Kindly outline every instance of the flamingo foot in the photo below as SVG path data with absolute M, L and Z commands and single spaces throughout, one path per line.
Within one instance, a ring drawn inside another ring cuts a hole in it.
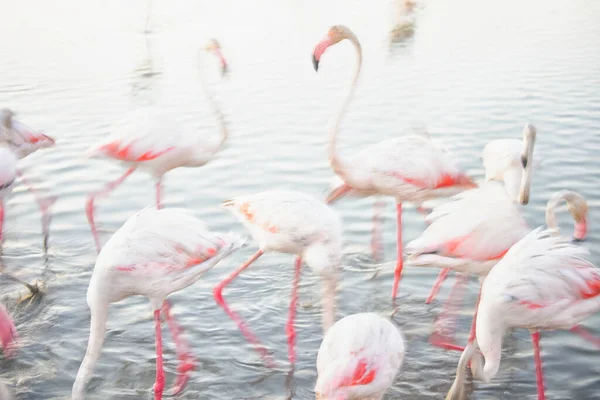
M 179 364 L 177 368 L 178 374 L 177 380 L 173 388 L 170 392 L 171 395 L 178 395 L 185 387 L 190 378 L 190 372 L 195 369 L 196 365 L 194 358 L 190 352 L 188 343 L 182 335 L 183 330 L 177 323 L 171 313 L 171 305 L 169 301 L 165 299 L 162 310 L 166 317 L 168 326 L 176 346 L 176 352 L 179 360 Z

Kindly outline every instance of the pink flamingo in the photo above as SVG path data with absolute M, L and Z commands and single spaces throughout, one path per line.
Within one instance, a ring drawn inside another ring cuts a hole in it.
M 154 386 L 155 399 L 161 400 L 165 381 L 162 354 L 161 309 L 165 316 L 172 336 L 176 344 L 176 352 L 179 358 L 178 377 L 173 393 L 179 393 L 185 386 L 194 367 L 194 360 L 180 329 L 171 314 L 171 308 L 167 296 L 191 285 L 221 260 L 239 248 L 244 242 L 229 236 L 219 236 L 208 231 L 205 224 L 182 210 L 146 208 L 129 219 L 109 240 L 98 256 L 87 293 L 87 300 L 91 313 L 90 335 L 87 349 L 72 389 L 72 400 L 82 400 L 85 396 L 85 387 L 92 375 L 103 345 L 109 305 L 132 295 L 142 295 L 149 299 L 153 308 L 156 333 L 156 382 Z
M 559 235 L 555 219 L 555 207 L 565 200 L 579 228 L 575 230 L 579 235 L 587 229 L 585 225 L 588 207 L 583 197 L 572 191 L 562 191 L 554 194 L 548 203 L 546 211 L 546 224 L 548 229 L 537 228 L 514 245 L 489 273 L 483 282 L 473 322 L 472 334 L 459 362 L 456 377 L 447 399 L 462 398 L 464 371 L 469 361 L 475 378 L 488 382 L 495 376 L 499 369 L 502 341 L 505 332 L 511 328 L 525 328 L 531 331 L 534 349 L 539 400 L 545 399 L 543 377 L 539 346 L 540 330 L 570 329 L 589 340 L 598 341 L 577 324 L 600 310 L 600 271 L 583 257 L 590 255 L 588 250 Z M 481 350 L 482 356 L 476 352 L 477 347 Z
M 360 313 L 347 316 L 336 322 L 326 334 L 320 347 L 317 359 L 317 366 L 318 378 L 315 388 L 316 400 L 381 400 L 386 392 L 391 386 L 403 363 L 405 348 L 404 342 L 400 329 L 389 320 L 373 313 Z
M 295 272 L 292 290 L 289 317 L 286 327 L 288 339 L 288 354 L 290 363 L 294 365 L 296 356 L 295 351 L 295 336 L 294 322 L 302 260 L 322 279 L 323 294 L 322 299 L 323 315 L 322 326 L 325 333 L 333 323 L 335 318 L 335 292 L 338 279 L 338 273 L 341 268 L 341 248 L 342 236 L 340 219 L 334 211 L 322 202 L 310 196 L 294 191 L 274 190 L 247 196 L 241 196 L 224 202 L 224 206 L 232 212 L 250 231 L 254 239 L 259 245 L 259 250 L 214 289 L 214 297 L 217 302 L 237 325 L 249 342 L 253 343 L 269 366 L 274 364 L 266 350 L 240 317 L 224 301 L 222 293 L 225 286 L 229 284 L 244 270 L 265 253 L 271 251 L 296 255 Z
M 491 142 L 484 148 L 483 157 L 487 181 L 478 188 L 466 191 L 454 197 L 451 201 L 436 208 L 426 219 L 430 224 L 421 236 L 408 243 L 405 250 L 409 265 L 413 266 L 442 268 L 429 296 L 426 303 L 432 301 L 450 270 L 462 273 L 469 273 L 484 278 L 491 269 L 513 245 L 526 235 L 529 231 L 517 204 L 528 204 L 533 168 L 533 153 L 536 134 L 535 128 L 528 124 L 523 131 L 523 140 L 503 139 Z M 437 332 L 430 339 L 434 345 L 450 349 L 464 349 L 452 343 L 451 330 L 445 336 Z M 451 293 L 451 298 L 456 296 L 465 276 L 461 275 Z M 453 302 L 449 300 L 443 314 L 450 310 Z
M 105 188 L 89 195 L 86 204 L 86 213 L 98 252 L 101 248 L 100 242 L 94 218 L 94 206 L 96 197 L 107 195 L 122 183 L 138 168 L 149 173 L 156 181 L 156 207 L 161 208 L 161 183 L 163 175 L 173 169 L 180 167 L 199 167 L 208 163 L 225 145 L 228 135 L 228 131 L 224 117 L 212 95 L 207 89 L 204 80 L 201 81 L 210 105 L 220 125 L 221 136 L 217 143 L 207 142 L 206 138 L 184 130 L 168 115 L 153 107 L 140 109 L 128 114 L 118 128 L 113 136 L 90 150 L 90 155 L 94 156 L 99 155 L 123 162 L 129 168 L 121 177 L 105 186 Z M 212 40 L 206 49 L 218 58 L 224 74 L 227 68 L 227 64 L 220 50 L 220 46 L 216 40 Z
M 14 119 L 15 114 L 11 109 L 5 108 L 0 110 L 0 142 L 4 142 L 3 148 L 8 149 L 14 153 L 14 156 L 4 155 L 8 158 L 4 164 L 4 169 L 8 163 L 13 163 L 13 159 L 18 160 L 26 157 L 39 149 L 51 147 L 55 146 L 55 140 L 51 137 L 35 130 Z M 40 195 L 38 190 L 31 186 L 23 174 L 16 166 L 16 161 L 14 161 L 14 172 L 10 169 L 4 171 L 5 177 L 14 174 L 13 182 L 17 175 L 30 192 L 31 192 L 39 206 L 42 214 L 42 227 L 44 238 L 44 249 L 47 250 L 49 231 L 51 217 L 50 210 L 57 199 L 56 195 L 44 198 Z M 8 196 L 9 192 L 2 196 L 2 183 L 0 183 L 0 245 L 2 241 L 2 221 L 4 216 L 2 198 Z M 6 186 L 7 181 L 3 182 Z M 0 175 L 3 174 L 0 170 Z
M 370 146 L 349 159 L 342 160 L 337 153 L 336 144 L 340 123 L 354 92 L 361 68 L 362 60 L 361 46 L 355 34 L 348 27 L 337 25 L 330 28 L 325 39 L 318 43 L 313 53 L 314 69 L 318 70 L 320 60 L 326 49 L 346 39 L 352 43 L 357 53 L 357 61 L 356 68 L 349 92 L 336 119 L 331 132 L 328 152 L 331 168 L 345 183 L 328 197 L 329 204 L 352 191 L 356 195 L 368 196 L 378 194 L 395 197 L 397 207 L 397 261 L 391 297 L 396 297 L 403 265 L 402 236 L 402 201 L 420 202 L 429 199 L 449 196 L 476 186 L 470 178 L 460 170 L 451 158 L 426 137 L 420 136 L 407 136 L 386 140 Z
M 9 358 L 13 356 L 15 351 L 15 343 L 18 338 L 18 335 L 13 321 L 3 304 L 0 304 L 0 346 L 3 350 L 5 357 Z

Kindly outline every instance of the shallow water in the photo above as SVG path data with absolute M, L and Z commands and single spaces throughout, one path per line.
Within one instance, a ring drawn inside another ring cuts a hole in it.
M 19 186 L 9 201 L 3 263 L 23 280 L 43 280 L 47 294 L 37 303 L 15 305 L 20 288 L 2 280 L 0 290 L 23 338 L 19 358 L 0 362 L 0 379 L 14 387 L 20 399 L 67 399 L 87 343 L 90 319 L 85 297 L 96 254 L 84 211 L 85 194 L 116 178 L 124 169 L 110 161 L 85 159 L 81 152 L 110 133 L 112 124 L 129 111 L 147 104 L 160 106 L 206 137 L 217 134 L 216 123 L 199 88 L 197 53 L 209 37 L 218 37 L 231 68 L 229 76 L 215 87 L 233 132 L 226 150 L 204 168 L 172 171 L 165 179 L 165 206 L 189 208 L 215 230 L 248 233 L 219 204 L 235 195 L 275 188 L 291 188 L 322 197 L 332 177 L 323 148 L 329 120 L 345 92 L 355 57 L 348 42 L 329 50 L 315 75 L 309 54 L 331 24 L 349 25 L 363 43 L 364 63 L 359 88 L 342 127 L 341 142 L 345 155 L 418 126 L 427 126 L 432 135 L 455 153 L 470 174 L 482 178 L 478 154 L 490 139 L 519 136 L 528 121 L 538 128 L 537 150 L 545 161 L 534 177 L 531 202 L 523 211 L 532 227 L 542 224 L 545 202 L 558 189 L 576 189 L 589 200 L 591 233 L 586 244 L 594 251 L 600 240 L 597 228 L 600 131 L 600 2 L 544 0 L 487 2 L 473 0 L 431 1 L 419 12 L 414 38 L 392 45 L 386 40 L 393 23 L 391 2 L 341 1 L 159 1 L 95 2 L 21 0 L 4 7 L 0 35 L 0 104 L 17 110 L 22 121 L 58 138 L 57 148 L 38 152 L 21 162 L 28 175 L 41 189 L 61 196 L 55 207 L 48 258 L 43 256 L 39 212 L 30 194 Z M 280 363 L 276 371 L 267 370 L 234 325 L 212 299 L 212 287 L 257 249 L 255 243 L 231 256 L 192 287 L 172 296 L 175 315 L 183 327 L 200 363 L 181 399 L 311 399 L 316 376 L 315 361 L 321 337 L 318 281 L 306 268 L 303 272 L 297 323 L 298 359 L 296 370 L 290 375 L 284 329 L 293 269 L 292 255 L 265 255 L 226 290 L 225 297 L 246 319 Z M 405 269 L 395 321 L 402 327 L 408 344 L 404 368 L 385 399 L 442 399 L 452 382 L 459 354 L 435 349 L 426 342 L 441 303 L 423 304 L 437 270 Z M 154 377 L 154 330 L 148 301 L 138 296 L 112 306 L 104 350 L 88 392 L 89 399 L 150 399 Z M 340 316 L 363 311 L 392 312 L 390 293 L 395 250 L 394 208 L 388 199 L 384 223 L 385 261 L 377 266 L 368 255 L 373 199 L 346 199 L 335 206 L 345 223 L 344 275 L 338 298 Z M 542 349 L 548 399 L 600 399 L 600 355 L 592 345 L 566 332 L 543 333 Z M 491 384 L 476 383 L 472 399 L 506 398 L 535 399 L 535 368 L 528 331 L 516 331 L 506 337 L 501 371 Z M 104 241 L 133 213 L 154 201 L 153 183 L 142 173 L 134 175 L 108 198 L 100 200 L 97 218 L 104 231 Z M 426 227 L 420 214 L 407 205 L 404 216 L 404 240 L 415 238 Z M 171 341 L 165 339 L 167 386 L 174 380 L 176 359 Z M 460 319 L 461 340 L 467 340 L 470 307 Z M 599 318 L 591 318 L 583 325 L 600 335 Z M 476 284 L 473 280 L 467 302 L 474 304 Z M 147 9 L 150 13 L 150 34 L 144 35 Z M 216 67 L 206 69 L 212 81 L 217 82 Z M 383 273 L 371 280 L 372 270 L 381 267 Z M 571 230 L 565 215 L 561 226 Z M 447 296 L 448 284 L 438 301 Z M 597 251 L 592 260 L 600 264 Z

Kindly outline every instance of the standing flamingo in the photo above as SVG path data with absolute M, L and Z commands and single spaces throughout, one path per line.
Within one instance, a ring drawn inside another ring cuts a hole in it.
M 337 153 L 336 142 L 341 121 L 354 92 L 361 68 L 362 60 L 361 46 L 355 34 L 348 27 L 337 25 L 330 28 L 325 39 L 318 43 L 313 53 L 314 69 L 318 70 L 319 62 L 326 49 L 346 39 L 352 43 L 357 53 L 357 65 L 348 95 L 344 101 L 331 131 L 329 146 L 329 159 L 332 170 L 346 183 L 328 197 L 329 204 L 351 191 L 364 196 L 379 194 L 395 197 L 397 207 L 397 261 L 391 297 L 396 298 L 403 265 L 402 236 L 402 202 L 408 201 L 419 202 L 429 199 L 449 196 L 476 186 L 470 178 L 458 168 L 454 161 L 428 138 L 421 136 L 407 136 L 386 140 L 368 147 L 350 159 L 342 160 Z
M 86 204 L 86 213 L 98 252 L 101 248 L 98 234 L 94 219 L 94 205 L 96 197 L 105 196 L 117 187 L 138 168 L 147 172 L 156 180 L 156 202 L 157 208 L 161 208 L 161 183 L 163 175 L 173 169 L 180 167 L 197 167 L 205 165 L 223 148 L 228 136 L 228 131 L 224 117 L 212 95 L 207 89 L 203 78 L 202 83 L 209 102 L 220 125 L 221 136 L 217 143 L 207 142 L 206 138 L 193 133 L 182 130 L 178 123 L 169 116 L 154 107 L 147 107 L 133 112 L 127 115 L 113 136 L 90 150 L 90 154 L 105 156 L 125 163 L 129 168 L 121 177 L 110 183 L 103 189 L 89 195 Z M 219 59 L 222 72 L 226 72 L 227 64 L 220 51 L 220 46 L 216 40 L 212 40 L 206 49 Z
M 315 388 L 316 400 L 381 400 L 386 392 L 392 384 L 402 365 L 405 351 L 404 341 L 400 329 L 389 320 L 373 313 L 359 313 L 342 318 L 327 332 L 320 347 L 317 359 L 317 366 L 318 378 Z
M 12 163 L 13 157 L 17 160 L 26 157 L 39 149 L 51 147 L 55 145 L 55 140 L 49 136 L 35 130 L 14 119 L 15 113 L 11 109 L 5 108 L 0 110 L 0 142 L 5 143 L 2 148 L 11 150 L 15 156 L 4 156 L 10 159 L 3 165 L 6 169 L 6 163 Z M 57 198 L 56 196 L 51 196 L 44 199 L 39 193 L 39 191 L 29 184 L 23 174 L 16 166 L 15 162 L 13 181 L 18 175 L 26 188 L 31 192 L 39 206 L 42 214 L 42 228 L 44 239 L 44 249 L 47 249 L 50 223 L 51 216 L 50 211 Z M 2 204 L 0 204 L 0 245 L 2 241 L 2 231 L 1 233 L 3 215 Z M 9 194 L 3 195 L 0 193 L 0 203 L 2 198 Z M 0 184 L 0 192 L 3 190 L 1 182 Z
M 236 238 L 216 235 L 208 231 L 205 224 L 182 210 L 146 208 L 129 219 L 109 240 L 98 256 L 87 293 L 87 300 L 91 313 L 91 323 L 88 347 L 72 389 L 72 400 L 82 400 L 85 396 L 85 387 L 92 375 L 103 345 L 109 305 L 132 295 L 141 295 L 150 299 L 154 312 L 156 339 L 156 382 L 154 387 L 155 399 L 161 400 L 165 381 L 162 354 L 161 309 L 164 314 L 176 346 L 176 352 L 180 362 L 178 368 L 179 376 L 174 390 L 176 394 L 184 388 L 194 367 L 194 361 L 185 339 L 180 336 L 181 329 L 172 318 L 170 302 L 166 299 L 168 295 L 192 285 L 207 271 L 214 267 L 218 262 L 239 248 L 244 243 Z
M 503 139 L 489 143 L 484 149 L 483 159 L 486 170 L 486 182 L 476 189 L 469 190 L 457 195 L 449 202 L 435 208 L 426 219 L 430 224 L 421 236 L 408 243 L 405 250 L 409 265 L 413 266 L 442 268 L 426 302 L 432 301 L 450 270 L 462 273 L 474 274 L 483 278 L 508 250 L 514 244 L 527 234 L 529 230 L 517 204 L 528 204 L 533 168 L 533 155 L 536 132 L 535 128 L 528 124 L 523 131 L 523 140 Z M 437 332 L 430 338 L 434 345 L 450 349 L 463 349 L 452 343 L 451 333 L 444 337 Z M 465 277 L 461 275 L 451 293 L 451 299 L 455 296 Z M 447 309 L 451 308 L 452 302 L 449 298 Z
M 335 318 L 335 294 L 339 271 L 341 267 L 341 249 L 342 235 L 340 218 L 334 211 L 322 202 L 310 196 L 294 191 L 275 190 L 235 198 L 224 202 L 224 206 L 232 212 L 250 231 L 254 239 L 259 245 L 259 250 L 235 271 L 214 288 L 214 299 L 237 325 L 249 342 L 253 343 L 269 366 L 273 363 L 266 350 L 240 317 L 224 301 L 222 293 L 225 286 L 229 284 L 244 270 L 266 252 L 272 251 L 296 255 L 295 272 L 288 321 L 286 327 L 288 339 L 288 354 L 290 363 L 294 365 L 296 356 L 295 351 L 295 336 L 294 322 L 302 260 L 321 277 L 323 290 L 322 303 L 323 311 L 322 324 L 324 332 L 331 327 Z
M 584 247 L 576 245 L 568 238 L 560 236 L 555 220 L 555 207 L 563 201 L 567 202 L 568 208 L 576 223 L 576 235 L 588 230 L 586 220 L 588 207 L 583 197 L 572 191 L 562 191 L 554 194 L 548 203 L 546 213 L 546 224 L 548 229 L 537 228 L 515 244 L 490 272 L 483 282 L 474 320 L 476 334 L 471 336 L 458 364 L 456 379 L 446 399 L 462 398 L 464 371 L 469 360 L 474 376 L 478 379 L 488 382 L 495 376 L 499 369 L 503 336 L 509 328 L 525 328 L 531 331 L 534 349 L 539 400 L 545 399 L 543 377 L 539 346 L 540 330 L 569 329 L 589 339 L 589 334 L 576 324 L 600 310 L 600 270 L 584 259 L 590 252 Z M 478 346 L 486 363 L 476 351 Z

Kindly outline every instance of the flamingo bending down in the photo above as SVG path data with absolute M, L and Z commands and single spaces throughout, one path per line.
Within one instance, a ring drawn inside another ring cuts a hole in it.
M 103 189 L 89 195 L 86 204 L 86 213 L 98 252 L 101 248 L 97 230 L 94 220 L 94 205 L 96 197 L 105 196 L 117 187 L 138 168 L 151 174 L 156 181 L 156 202 L 157 208 L 161 208 L 161 183 L 163 175 L 173 169 L 180 167 L 197 167 L 205 165 L 223 148 L 228 136 L 228 132 L 224 117 L 212 95 L 207 89 L 203 78 L 202 83 L 209 102 L 217 118 L 221 131 L 221 137 L 217 143 L 208 143 L 205 138 L 184 130 L 168 115 L 153 107 L 144 108 L 128 114 L 113 136 L 90 150 L 90 155 L 100 155 L 124 162 L 129 168 L 121 177 L 110 183 Z M 218 57 L 223 74 L 228 66 L 220 51 L 220 45 L 213 39 L 206 50 Z
M 474 377 L 488 383 L 499 370 L 503 335 L 509 328 L 525 328 L 531 331 L 534 349 L 539 400 L 545 399 L 543 378 L 539 346 L 539 330 L 569 329 L 589 339 L 589 334 L 576 324 L 600 310 L 600 270 L 583 258 L 590 254 L 586 248 L 575 244 L 568 238 L 560 236 L 554 219 L 555 207 L 563 201 L 567 202 L 569 210 L 576 222 L 576 233 L 586 232 L 587 203 L 579 194 L 569 191 L 562 191 L 554 194 L 547 206 L 546 215 L 547 229 L 538 228 L 530 233 L 513 246 L 504 257 L 490 272 L 483 283 L 474 319 L 475 335 L 471 336 L 458 364 L 456 379 L 446 399 L 462 398 L 462 387 L 466 365 L 470 361 Z M 476 351 L 477 347 L 481 350 L 483 357 Z
M 421 236 L 408 243 L 405 251 L 409 265 L 413 266 L 442 268 L 426 302 L 432 301 L 450 270 L 461 273 L 475 274 L 483 279 L 508 250 L 514 244 L 526 235 L 529 231 L 517 204 L 528 204 L 533 168 L 533 154 L 536 132 L 532 125 L 526 125 L 523 131 L 523 140 L 503 140 L 490 142 L 483 151 L 484 166 L 486 166 L 486 182 L 476 189 L 469 190 L 457 195 L 448 202 L 436 208 L 426 219 L 430 224 Z M 452 326 L 445 336 L 436 331 L 431 339 L 433 344 L 443 348 L 463 350 L 463 348 L 452 344 Z M 463 281 L 462 275 L 451 292 L 453 298 Z M 450 299 L 441 315 L 446 313 L 453 306 Z
M 313 53 L 314 69 L 318 70 L 320 59 L 327 48 L 345 39 L 349 40 L 355 47 L 357 54 L 356 68 L 347 98 L 344 101 L 331 131 L 329 150 L 329 157 L 331 168 L 345 183 L 328 197 L 329 204 L 352 191 L 356 194 L 364 196 L 379 194 L 395 197 L 397 207 L 397 262 L 392 293 L 392 298 L 396 296 L 403 266 L 402 235 L 402 202 L 408 201 L 421 202 L 430 199 L 450 196 L 466 189 L 476 187 L 472 180 L 463 172 L 458 167 L 452 159 L 429 139 L 422 136 L 407 136 L 386 140 L 368 147 L 351 158 L 343 161 L 338 155 L 336 145 L 340 123 L 354 92 L 361 68 L 362 60 L 361 46 L 357 38 L 349 28 L 341 25 L 331 27 L 325 39 L 318 43 Z
M 149 299 L 153 307 L 156 330 L 156 382 L 154 387 L 155 399 L 161 400 L 165 380 L 162 359 L 161 310 L 165 315 L 172 336 L 176 344 L 176 350 L 180 363 L 178 369 L 179 375 L 174 392 L 179 393 L 188 381 L 190 372 L 194 367 L 194 362 L 184 338 L 180 337 L 181 330 L 170 314 L 170 305 L 167 296 L 191 285 L 221 260 L 239 248 L 244 243 L 233 237 L 216 235 L 208 231 L 205 224 L 182 210 L 146 208 L 129 219 L 109 240 L 98 256 L 87 293 L 87 300 L 91 313 L 91 323 L 88 347 L 72 389 L 72 400 L 82 400 L 85 396 L 85 387 L 92 375 L 103 345 L 109 305 L 132 295 L 142 295 Z
M 380 400 L 392 384 L 402 365 L 405 351 L 404 341 L 400 329 L 389 320 L 373 313 L 360 313 L 344 317 L 331 327 L 325 336 L 319 350 L 317 361 L 318 378 L 315 388 L 316 400 Z
M 288 354 L 290 363 L 294 365 L 296 356 L 295 351 L 295 336 L 294 322 L 302 260 L 322 279 L 323 295 L 322 300 L 323 314 L 322 325 L 325 333 L 335 321 L 335 294 L 339 271 L 341 267 L 341 247 L 342 237 L 341 220 L 335 212 L 322 202 L 300 192 L 279 190 L 274 190 L 236 198 L 224 202 L 224 206 L 232 212 L 250 231 L 254 239 L 259 244 L 259 250 L 218 285 L 213 290 L 215 300 L 238 326 L 249 342 L 253 343 L 268 365 L 274 365 L 266 350 L 240 317 L 230 309 L 223 298 L 222 292 L 225 286 L 229 284 L 244 270 L 263 254 L 270 251 L 292 254 L 296 255 L 295 272 L 288 321 L 286 327 L 288 339 Z
M 0 142 L 4 143 L 3 148 L 8 149 L 14 153 L 14 157 L 5 155 L 1 158 L 10 158 L 3 164 L 6 169 L 6 163 L 13 163 L 13 159 L 18 160 L 26 157 L 39 149 L 52 147 L 56 144 L 53 138 L 35 130 L 14 119 L 15 114 L 11 109 L 5 108 L 0 110 Z M 16 166 L 16 160 L 15 162 L 13 182 L 18 176 L 34 197 L 40 208 L 42 215 L 42 228 L 44 239 L 44 249 L 47 249 L 51 216 L 50 209 L 57 199 L 56 195 L 44 198 L 40 195 L 38 190 L 31 186 L 23 174 Z M 9 195 L 0 193 L 0 245 L 2 241 L 2 231 L 1 233 L 3 215 L 2 204 L 2 197 Z M 0 192 L 3 192 L 2 184 L 0 181 Z M 13 174 L 11 171 L 9 175 Z

